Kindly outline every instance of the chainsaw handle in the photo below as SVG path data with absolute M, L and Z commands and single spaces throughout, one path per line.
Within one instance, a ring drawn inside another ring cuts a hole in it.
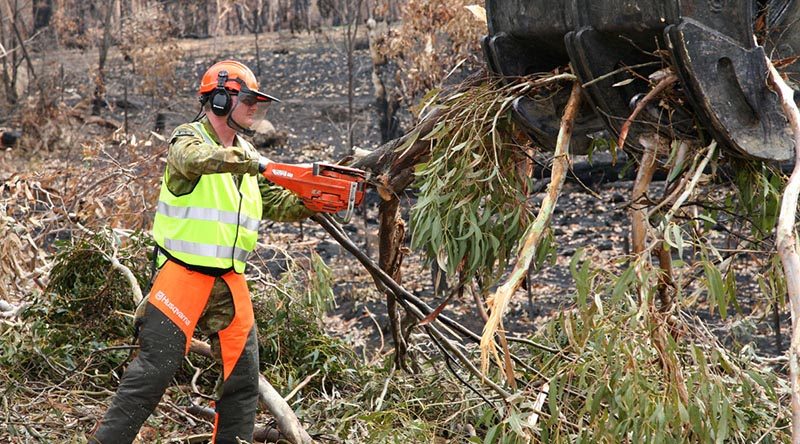
M 272 161 L 266 157 L 264 156 L 260 156 L 258 166 L 258 172 L 263 175 L 266 171 L 268 166 Z

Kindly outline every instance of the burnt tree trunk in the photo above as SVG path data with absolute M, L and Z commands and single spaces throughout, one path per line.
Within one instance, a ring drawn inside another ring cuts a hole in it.
M 379 50 L 380 44 L 384 38 L 378 30 L 384 26 L 388 29 L 388 25 L 378 23 L 371 18 L 367 23 L 369 47 L 372 63 L 372 80 L 374 91 L 375 103 L 381 134 L 381 142 L 385 143 L 400 136 L 400 128 L 397 113 L 400 104 L 399 95 L 393 92 L 388 92 L 387 83 L 389 72 L 387 59 Z
M 95 82 L 95 88 L 92 111 L 92 115 L 99 115 L 101 107 L 106 107 L 105 95 L 106 91 L 105 84 L 105 65 L 109 48 L 111 43 L 111 20 L 115 7 L 114 2 L 106 5 L 106 9 L 103 21 L 103 36 L 99 52 L 98 70 Z
M 379 266 L 396 282 L 401 283 L 401 266 L 404 255 L 402 247 L 405 235 L 405 223 L 399 213 L 399 199 L 395 198 L 381 202 L 379 211 L 380 215 L 379 244 Z M 390 327 L 395 349 L 395 367 L 408 371 L 408 367 L 405 359 L 408 351 L 407 338 L 403 331 L 397 300 L 392 292 L 386 291 L 387 308 L 390 321 Z
M 206 5 L 206 12 L 208 20 L 207 23 L 207 28 L 206 32 L 209 37 L 213 37 L 217 36 L 218 30 L 220 9 L 219 0 L 207 0 Z
M 35 32 L 49 25 L 53 10 L 53 0 L 36 0 L 33 4 L 33 31 Z
M 0 5 L 0 11 L 4 17 L 10 17 L 10 21 L 0 20 L 0 43 L 3 47 L 2 68 L 2 78 L 6 96 L 6 101 L 11 104 L 16 104 L 19 98 L 17 91 L 18 68 L 22 60 L 18 55 L 20 51 L 6 52 L 13 50 L 19 43 L 15 40 L 16 38 L 12 28 L 18 17 L 18 13 L 16 6 L 12 9 L 10 1 Z M 6 29 L 6 23 L 10 24 Z M 7 7 L 4 10 L 3 6 Z
M 414 166 L 428 158 L 430 154 L 430 141 L 420 141 L 416 134 L 427 134 L 439 119 L 441 114 L 435 111 L 429 118 L 420 123 L 416 129 L 403 137 L 386 143 L 354 164 L 355 167 L 370 170 L 378 176 L 378 180 L 382 185 L 378 191 L 382 201 L 379 207 L 380 222 L 379 235 L 379 266 L 398 283 L 401 278 L 401 266 L 404 255 L 403 246 L 405 235 L 405 223 L 399 213 L 399 193 L 412 183 Z M 391 291 L 385 291 L 391 332 L 395 348 L 395 367 L 408 371 L 409 367 L 406 359 L 408 351 L 408 336 L 416 323 L 408 312 L 402 320 L 397 301 Z M 397 149 L 411 138 L 416 138 L 403 153 L 397 153 Z

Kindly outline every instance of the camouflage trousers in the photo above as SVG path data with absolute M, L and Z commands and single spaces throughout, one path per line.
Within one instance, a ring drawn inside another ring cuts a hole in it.
M 221 373 L 217 386 L 216 417 L 212 442 L 220 444 L 252 442 L 258 395 L 258 347 L 252 307 L 244 276 L 230 272 L 218 278 L 189 270 L 169 260 L 159 272 L 147 298 L 137 310 L 137 325 L 140 348 L 139 353 L 126 370 L 109 408 L 90 442 L 109 443 L 131 443 L 136 436 L 141 426 L 155 408 L 179 367 L 189 347 L 193 332 L 198 329 L 211 340 L 212 355 L 220 365 Z

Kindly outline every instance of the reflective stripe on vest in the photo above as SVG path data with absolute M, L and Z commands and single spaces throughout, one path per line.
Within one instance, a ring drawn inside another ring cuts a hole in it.
M 203 244 L 187 241 L 172 239 L 164 239 L 164 247 L 169 251 L 173 251 L 214 258 L 221 258 L 225 259 L 233 257 L 241 262 L 245 262 L 250 252 L 240 248 L 235 248 L 223 246 Z
M 238 189 L 231 173 L 203 174 L 190 194 L 174 196 L 166 186 L 168 173 L 165 169 L 153 229 L 153 235 L 158 245 L 176 259 L 190 265 L 227 269 L 232 268 L 238 273 L 243 273 L 249 253 L 255 248 L 262 211 L 262 203 L 256 175 L 243 175 Z M 206 131 L 202 123 L 197 122 L 190 125 L 207 144 L 218 146 Z M 240 146 L 253 149 L 247 142 L 236 136 Z
M 166 216 L 179 219 L 190 219 L 220 222 L 235 225 L 237 224 L 252 231 L 257 231 L 259 227 L 260 221 L 249 217 L 243 214 L 238 214 L 235 212 L 219 210 L 212 208 L 187 207 L 173 206 L 159 200 L 157 207 L 157 212 Z

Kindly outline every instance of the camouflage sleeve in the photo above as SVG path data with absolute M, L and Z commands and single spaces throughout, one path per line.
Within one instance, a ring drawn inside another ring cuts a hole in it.
M 298 221 L 306 218 L 314 214 L 314 212 L 306 208 L 298 197 L 291 192 L 260 177 L 259 183 L 263 204 L 263 218 L 276 221 L 287 222 Z
M 244 147 L 233 146 L 229 147 L 221 147 L 210 145 L 189 125 L 181 125 L 173 132 L 167 157 L 167 162 L 173 173 L 177 173 L 187 180 L 194 180 L 204 174 L 223 173 L 248 174 L 254 175 L 258 173 L 258 154 Z

